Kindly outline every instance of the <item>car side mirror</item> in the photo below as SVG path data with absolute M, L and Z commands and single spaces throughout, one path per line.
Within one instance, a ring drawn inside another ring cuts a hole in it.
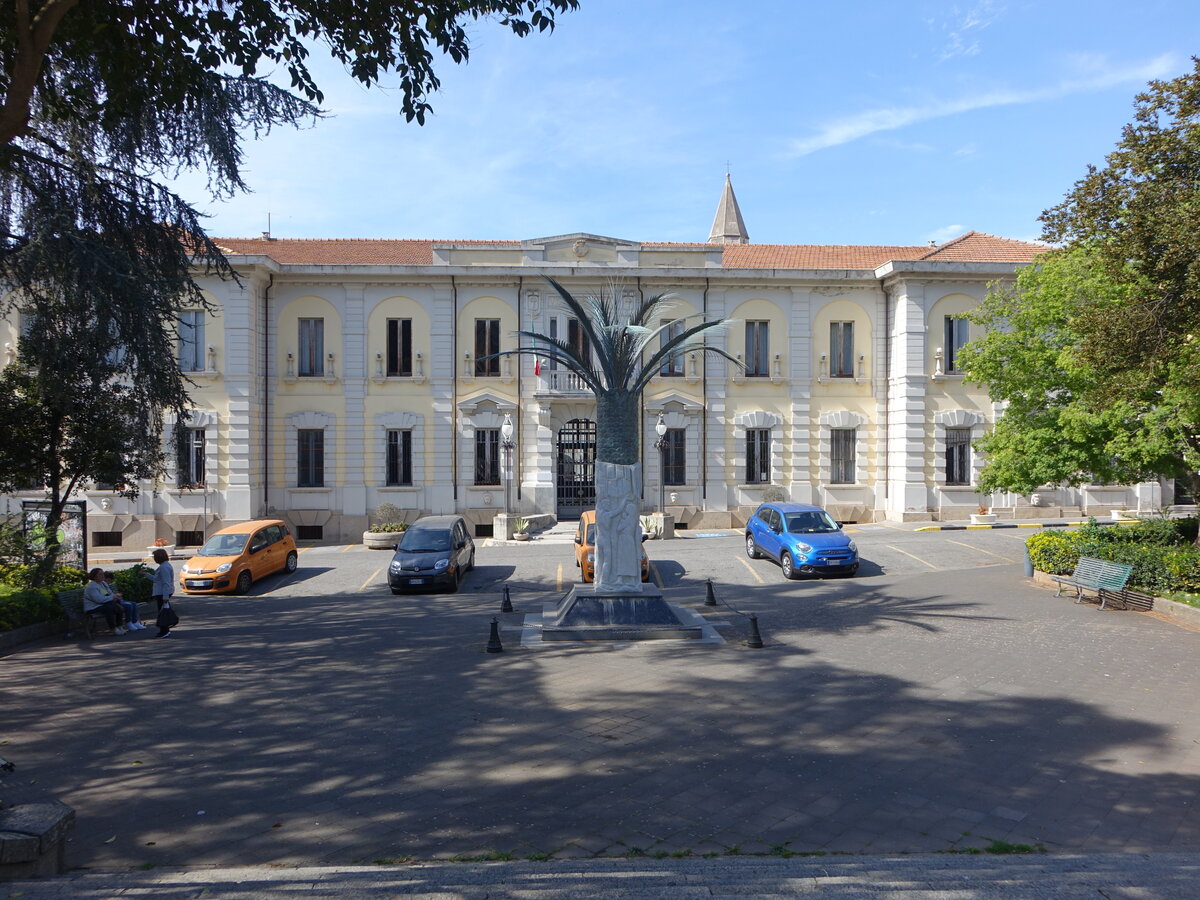
M 773 524 L 771 527 L 772 532 L 776 534 L 782 534 L 782 526 Z
M 642 532 L 641 537 L 641 541 L 644 542 L 648 540 L 649 536 L 649 534 L 645 532 Z
M 582 538 L 578 535 L 577 534 L 574 538 L 574 543 L 578 545 L 582 545 Z
M 399 544 L 397 543 L 392 545 L 393 552 L 394 551 L 398 551 L 399 549 Z

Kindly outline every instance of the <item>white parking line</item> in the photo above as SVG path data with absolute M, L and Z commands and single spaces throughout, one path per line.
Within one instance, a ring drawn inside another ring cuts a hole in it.
M 946 542 L 971 549 L 1006 561 L 1015 563 L 1019 561 L 988 550 L 958 541 L 952 540 Z
M 887 545 L 889 549 L 893 550 L 911 558 L 927 566 L 932 569 L 937 570 L 939 567 L 900 548 L 891 545 Z

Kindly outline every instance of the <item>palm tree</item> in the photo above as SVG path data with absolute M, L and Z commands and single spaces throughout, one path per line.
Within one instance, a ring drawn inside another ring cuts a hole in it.
M 667 339 L 669 324 L 653 325 L 673 306 L 674 295 L 664 293 L 641 299 L 627 318 L 621 316 L 619 292 L 613 287 L 580 300 L 554 279 L 546 279 L 578 321 L 587 340 L 576 345 L 534 331 L 517 331 L 518 337 L 529 344 L 497 355 L 531 355 L 556 362 L 578 377 L 597 397 L 597 590 L 640 590 L 638 504 L 641 486 L 639 440 L 640 395 L 652 377 L 671 356 L 694 351 L 718 354 L 737 365 L 741 363 L 721 349 L 705 344 L 702 335 L 728 323 L 724 320 L 710 320 L 687 326 Z M 622 486 L 617 490 L 605 490 L 604 480 L 614 478 L 614 471 L 604 465 L 624 467 L 629 471 L 616 474 Z

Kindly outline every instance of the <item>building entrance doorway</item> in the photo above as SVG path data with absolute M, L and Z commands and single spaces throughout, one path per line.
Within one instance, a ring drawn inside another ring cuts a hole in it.
M 558 435 L 556 473 L 557 515 L 559 519 L 577 519 L 583 511 L 594 508 L 595 502 L 596 423 L 589 419 L 572 419 L 563 426 Z

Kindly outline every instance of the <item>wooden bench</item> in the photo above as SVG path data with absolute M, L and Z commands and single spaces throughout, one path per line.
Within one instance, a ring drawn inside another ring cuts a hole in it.
M 98 611 L 92 612 L 84 612 L 84 588 L 80 588 L 57 592 L 56 597 L 66 615 L 68 626 L 67 637 L 72 637 L 76 627 L 81 628 L 86 638 L 91 640 L 96 625 L 107 628 L 107 623 L 102 613 Z
M 1060 596 L 1064 585 L 1069 585 L 1075 588 L 1077 593 L 1076 602 L 1081 602 L 1084 598 L 1084 590 L 1091 590 L 1099 594 L 1103 592 L 1118 592 L 1123 589 L 1132 571 L 1132 566 L 1081 556 L 1071 576 L 1050 576 L 1060 584 L 1055 596 Z
M 1144 611 L 1152 611 L 1155 597 L 1125 587 L 1118 591 L 1111 591 L 1107 589 L 1100 589 L 1099 594 L 1101 601 L 1100 608 L 1104 609 L 1108 605 L 1120 609 Z

